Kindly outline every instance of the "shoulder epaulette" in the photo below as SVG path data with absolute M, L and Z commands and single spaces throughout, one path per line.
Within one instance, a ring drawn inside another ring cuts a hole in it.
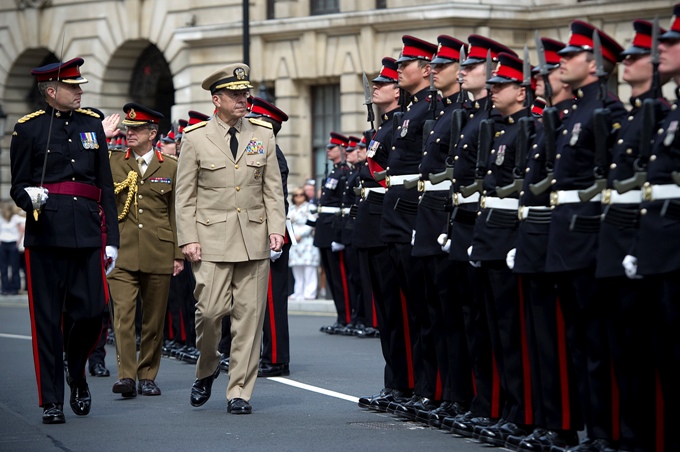
M 16 122 L 20 123 L 24 123 L 32 119 L 45 113 L 45 111 L 43 110 L 39 110 L 32 113 L 26 115 L 21 118 Z
M 271 123 L 255 118 L 249 118 L 249 121 L 252 123 L 266 128 L 273 129 L 273 125 Z
M 174 155 L 168 154 L 163 154 L 164 158 L 168 158 L 176 161 L 178 160 L 178 157 Z
M 109 157 L 110 160 L 113 154 L 123 154 L 123 149 L 110 148 L 108 151 Z
M 199 128 L 203 127 L 203 126 L 207 125 L 207 121 L 203 121 L 198 123 L 184 128 L 183 133 L 187 133 Z
M 78 108 L 78 109 L 74 110 L 79 113 L 88 115 L 98 119 L 102 118 L 101 117 L 99 114 L 89 109 Z

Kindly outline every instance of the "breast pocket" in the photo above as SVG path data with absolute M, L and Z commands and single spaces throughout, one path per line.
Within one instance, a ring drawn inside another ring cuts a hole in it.
M 198 186 L 206 188 L 226 188 L 226 163 L 223 161 L 201 161 L 198 179 Z
M 266 170 L 266 159 L 265 155 L 256 155 L 252 156 L 246 156 L 246 164 L 248 168 L 249 174 L 248 181 L 248 185 L 261 185 L 265 170 Z

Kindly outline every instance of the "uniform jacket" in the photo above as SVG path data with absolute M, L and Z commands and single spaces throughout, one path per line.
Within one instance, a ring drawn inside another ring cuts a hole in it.
M 360 187 L 360 171 L 366 166 L 364 162 L 358 162 L 354 165 L 350 166 L 343 193 L 342 208 L 349 210 L 355 203 L 357 197 L 354 190 L 355 187 Z M 355 225 L 355 219 L 349 212 L 342 215 L 342 222 L 341 243 L 351 246 L 353 243 L 353 233 Z
M 65 195 L 49 194 L 47 202 L 43 207 L 37 222 L 33 219 L 33 208 L 30 198 L 24 189 L 31 186 L 39 187 L 47 145 L 52 108 L 48 107 L 45 111 L 41 110 L 21 118 L 14 128 L 10 151 L 12 184 L 10 194 L 17 205 L 27 212 L 25 247 L 43 246 L 75 248 L 102 247 L 102 220 L 99 207 L 104 214 L 107 233 L 107 245 L 118 246 L 119 242 L 114 194 L 106 140 L 99 116 L 89 110 L 80 109 L 64 113 L 55 111 L 50 139 L 44 182 L 49 183 L 73 181 L 96 186 L 102 190 L 100 206 L 95 200 Z
M 321 196 L 318 203 L 320 207 L 335 207 L 340 208 L 342 205 L 343 192 L 345 189 L 346 180 L 349 172 L 349 168 L 346 163 L 342 162 L 334 165 L 332 171 L 324 181 Z M 330 248 L 333 241 L 341 243 L 341 230 L 342 219 L 340 214 L 319 212 L 316 224 L 316 229 L 314 239 L 314 246 L 321 248 Z
M 277 160 L 275 139 L 272 129 L 257 119 L 242 119 L 237 125 L 239 146 L 235 160 L 232 155 L 227 137 L 228 128 L 216 117 L 188 131 L 184 131 L 181 154 L 178 163 L 176 193 L 176 209 L 178 241 L 180 246 L 196 242 L 201 245 L 202 260 L 214 262 L 238 262 L 270 258 L 269 234 L 285 234 L 284 203 L 280 170 Z
M 133 153 L 126 159 L 126 152 L 112 150 L 110 160 L 114 183 L 120 183 L 126 179 L 131 171 L 137 173 L 136 193 L 127 213 L 118 223 L 120 234 L 120 248 L 116 266 L 127 271 L 139 271 L 147 273 L 168 274 L 173 273 L 173 259 L 184 259 L 181 249 L 177 245 L 175 213 L 175 194 L 177 161 L 166 155 L 161 163 L 155 152 L 143 176 L 139 175 L 139 169 Z M 119 216 L 123 211 L 131 187 L 122 189 L 116 197 Z

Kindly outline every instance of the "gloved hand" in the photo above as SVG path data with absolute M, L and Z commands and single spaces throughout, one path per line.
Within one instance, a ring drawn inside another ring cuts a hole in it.
M 105 253 L 106 254 L 105 261 L 105 272 L 107 277 L 115 267 L 115 263 L 118 255 L 117 247 L 111 246 L 105 246 Z
M 331 249 L 334 253 L 335 252 L 341 251 L 345 249 L 345 245 L 341 244 L 343 243 L 336 242 L 332 242 L 331 245 Z
M 282 251 L 281 250 L 279 251 L 270 250 L 270 258 L 272 262 L 274 262 L 282 255 Z
M 442 251 L 448 253 L 450 252 L 451 240 L 452 239 L 447 239 L 446 243 L 441 247 Z
M 511 270 L 514 268 L 515 262 L 516 248 L 513 248 L 507 253 L 506 258 L 506 263 L 509 269 Z
M 481 266 L 481 262 L 479 261 L 474 261 L 470 260 L 470 265 L 471 265 L 476 268 L 480 268 Z M 471 245 L 467 250 L 468 256 L 471 256 L 473 247 Z
M 443 233 L 438 236 L 437 241 L 438 243 L 441 247 L 442 251 L 447 252 L 449 251 L 450 245 L 450 239 L 448 239 L 447 234 Z
M 622 262 L 626 276 L 630 279 L 640 279 L 643 277 L 637 274 L 637 264 L 638 260 L 637 257 L 630 255 L 626 255 Z
M 48 191 L 46 188 L 36 187 L 26 187 L 25 190 L 28 194 L 32 202 L 34 210 L 38 208 L 45 204 L 48 198 Z
M 412 230 L 411 245 L 413 246 L 415 244 L 415 240 L 416 232 L 415 230 Z

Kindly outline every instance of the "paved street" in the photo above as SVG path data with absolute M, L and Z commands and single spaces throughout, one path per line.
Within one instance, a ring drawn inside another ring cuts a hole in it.
M 157 382 L 164 393 L 158 397 L 140 397 L 126 401 L 111 392 L 115 369 L 112 346 L 107 346 L 106 364 L 114 374 L 107 378 L 88 377 L 93 399 L 92 411 L 88 417 L 76 417 L 68 405 L 68 387 L 66 395 L 66 425 L 42 425 L 37 395 L 31 346 L 28 308 L 25 303 L 0 301 L 0 451 L 188 451 L 195 450 L 290 451 L 311 450 L 338 451 L 370 450 L 411 451 L 416 449 L 468 451 L 481 451 L 483 446 L 476 442 L 458 438 L 444 432 L 358 408 L 356 401 L 359 396 L 374 393 L 382 387 L 382 362 L 378 340 L 324 335 L 318 331 L 319 325 L 333 322 L 333 317 L 326 313 L 292 312 L 290 316 L 291 342 L 291 376 L 283 378 L 258 379 L 251 403 L 255 412 L 248 416 L 227 415 L 225 395 L 227 375 L 222 373 L 214 384 L 212 398 L 201 408 L 192 408 L 189 403 L 189 390 L 194 378 L 194 366 L 164 357 Z

